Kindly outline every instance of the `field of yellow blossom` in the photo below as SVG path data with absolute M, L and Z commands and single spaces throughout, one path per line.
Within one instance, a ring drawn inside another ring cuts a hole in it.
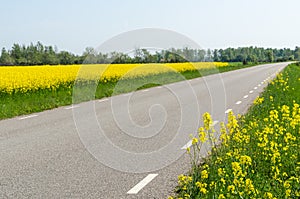
M 82 65 L 59 66 L 33 66 L 15 67 L 17 66 L 9 67 L 0 67 L 0 93 L 16 93 L 18 92 L 25 93 L 29 91 L 35 91 L 41 89 L 49 89 L 54 90 L 61 86 L 69 86 L 74 83 L 76 78 L 80 78 L 85 81 L 95 80 L 99 80 L 102 82 L 113 82 L 123 77 L 134 78 L 165 73 L 173 72 L 175 71 L 180 73 L 186 71 L 201 70 L 225 67 L 228 66 L 228 63 L 216 62 L 201 62 L 197 63 L 179 63 L 157 64 L 115 64 L 105 65 L 107 64 L 90 65 L 80 66 Z M 78 73 L 80 69 L 80 73 Z
M 113 64 L 107 65 L 103 64 L 91 65 L 75 65 L 53 66 L 24 66 L 0 67 L 0 119 L 13 117 L 19 115 L 28 114 L 74 103 L 72 96 L 75 82 L 76 88 L 80 87 L 82 95 L 79 99 L 76 99 L 76 103 L 78 102 L 107 97 L 117 94 L 129 92 L 141 89 L 199 77 L 215 73 L 223 72 L 248 67 L 254 65 L 242 65 L 242 63 L 202 62 L 196 63 L 178 63 L 156 64 Z M 95 92 L 95 96 L 88 96 L 84 94 L 89 92 L 88 88 L 91 84 L 96 85 L 98 85 Z M 121 77 L 122 85 L 118 84 L 118 89 L 115 88 Z M 136 85 L 142 85 L 137 88 Z
M 218 199 L 233 198 L 258 198 L 267 199 L 300 198 L 300 85 L 300 64 L 291 64 L 273 80 L 269 84 L 265 91 L 255 100 L 253 105 L 245 116 L 236 117 L 231 111 L 228 116 L 228 124 L 221 123 L 220 128 L 220 138 L 221 144 L 217 144 L 215 131 L 212 126 L 213 121 L 210 115 L 206 112 L 203 116 L 204 126 L 198 129 L 198 136 L 192 138 L 193 142 L 193 146 L 187 150 L 191 157 L 192 167 L 191 172 L 186 175 L 180 175 L 178 178 L 178 188 L 176 198 L 214 198 Z M 198 156 L 201 145 L 207 141 L 213 147 L 209 157 L 202 159 Z

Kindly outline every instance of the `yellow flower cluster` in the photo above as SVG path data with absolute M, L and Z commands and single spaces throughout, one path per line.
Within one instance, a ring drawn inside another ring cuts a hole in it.
M 271 81 L 272 86 L 273 85 L 277 84 L 278 85 L 277 88 L 282 91 L 285 91 L 289 89 L 288 82 L 289 79 L 288 78 L 284 78 L 282 73 L 278 73 L 280 74 L 277 74 L 277 76 L 275 80 Z
M 264 100 L 264 98 L 262 97 L 257 97 L 254 101 L 253 103 L 256 105 L 262 104 Z
M 41 89 L 56 89 L 60 86 L 69 86 L 73 85 L 75 80 L 90 81 L 99 80 L 103 82 L 116 81 L 121 78 L 133 78 L 137 77 L 170 72 L 182 72 L 186 71 L 219 68 L 228 66 L 228 63 L 216 62 L 200 62 L 196 63 L 178 63 L 156 64 L 107 64 L 85 65 L 51 66 L 26 66 L 0 67 L 0 92 L 9 93 L 19 92 L 24 93 L 29 91 L 33 91 Z
M 275 105 L 276 92 L 274 96 L 269 96 L 259 97 L 253 102 L 259 109 L 263 107 L 268 107 L 268 111 L 261 115 L 261 118 L 252 116 L 247 118 L 243 116 L 238 119 L 231 111 L 228 115 L 227 124 L 220 122 L 220 134 L 218 135 L 212 125 L 213 121 L 211 117 L 208 113 L 203 113 L 203 127 L 198 128 L 198 133 L 196 137 L 191 137 L 192 141 L 192 148 L 187 150 L 194 152 L 188 154 L 191 156 L 192 168 L 191 175 L 185 176 L 185 181 L 180 180 L 185 189 L 180 191 L 180 197 L 185 198 L 267 198 L 271 199 L 288 198 L 300 198 L 300 144 L 299 140 L 300 132 L 300 107 L 299 102 L 293 101 L 292 103 Z M 276 90 L 287 92 L 294 89 L 288 86 L 288 77 L 279 74 L 277 78 L 271 82 L 271 85 L 276 86 Z M 208 158 L 202 158 L 201 147 L 205 145 L 212 149 Z M 222 143 L 217 146 L 215 142 L 219 142 L 214 138 L 218 138 Z

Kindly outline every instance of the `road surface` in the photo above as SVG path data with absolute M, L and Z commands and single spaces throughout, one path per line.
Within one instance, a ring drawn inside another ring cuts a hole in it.
M 200 120 L 203 113 L 207 111 L 211 113 L 216 124 L 220 121 L 224 121 L 227 113 L 231 109 L 236 113 L 244 113 L 271 79 L 275 77 L 276 73 L 284 68 L 289 63 L 277 63 L 258 66 L 166 85 L 94 101 L 56 109 L 0 121 L 0 198 L 145 198 L 167 198 L 172 192 L 177 184 L 177 176 L 189 170 L 189 159 L 185 152 L 185 148 L 190 145 L 189 134 L 194 133 L 201 124 Z

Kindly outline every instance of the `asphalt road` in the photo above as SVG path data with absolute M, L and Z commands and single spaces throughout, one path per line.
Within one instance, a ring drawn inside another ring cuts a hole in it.
M 289 63 L 277 63 L 258 66 L 204 77 L 148 89 L 100 100 L 92 101 L 33 114 L 0 121 L 0 198 L 145 198 L 165 198 L 172 193 L 177 183 L 177 176 L 189 170 L 189 160 L 184 149 L 189 143 L 189 134 L 194 133 L 201 124 L 200 120 L 203 113 L 207 111 L 211 113 L 216 124 L 226 119 L 226 114 L 230 108 L 236 113 L 244 113 L 267 84 L 268 80 L 274 78 L 275 73 L 283 69 Z

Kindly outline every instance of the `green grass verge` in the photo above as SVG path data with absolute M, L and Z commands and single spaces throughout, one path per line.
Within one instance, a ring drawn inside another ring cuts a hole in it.
M 210 125 L 212 121 L 208 113 L 204 114 L 204 128 L 199 128 L 199 136 L 193 137 L 193 146 L 188 151 L 191 157 L 192 169 L 187 175 L 180 175 L 178 178 L 178 186 L 175 198 L 217 198 L 221 199 L 228 198 L 300 198 L 300 105 L 300 64 L 291 64 L 269 84 L 259 98 L 254 101 L 254 105 L 249 109 L 248 113 L 237 120 L 235 116 L 230 112 L 227 125 L 221 122 L 220 133 L 221 144 L 217 144 L 214 137 L 214 129 Z M 204 142 L 208 143 L 212 146 L 212 150 L 207 158 L 201 158 L 199 151 Z
M 76 100 L 76 103 L 89 100 L 96 99 L 133 91 L 137 89 L 143 89 L 155 86 L 181 81 L 185 79 L 190 79 L 212 74 L 234 70 L 254 66 L 255 64 L 244 65 L 241 63 L 230 63 L 230 66 L 218 69 L 207 70 L 193 71 L 186 71 L 180 74 L 174 73 L 167 73 L 132 79 L 122 80 L 122 84 L 119 83 L 117 89 L 115 89 L 117 82 L 109 82 L 98 85 L 95 93 L 92 97 L 84 94 L 91 92 L 89 90 L 89 86 L 84 85 L 80 87 L 81 97 Z M 0 119 L 11 118 L 20 115 L 28 114 L 58 107 L 72 104 L 73 102 L 72 98 L 73 88 L 72 86 L 60 86 L 56 91 L 46 89 L 32 92 L 10 94 L 0 93 Z M 136 85 L 143 85 L 137 88 Z

